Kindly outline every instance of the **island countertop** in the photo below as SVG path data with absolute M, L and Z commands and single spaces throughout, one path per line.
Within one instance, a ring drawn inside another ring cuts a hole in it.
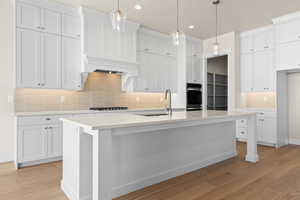
M 231 111 L 233 112 L 225 111 L 198 111 L 190 112 L 182 111 L 180 112 L 173 112 L 172 116 L 167 115 L 157 116 L 143 116 L 142 114 L 124 113 L 104 113 L 98 116 L 87 116 L 68 118 L 61 118 L 62 121 L 72 123 L 84 128 L 93 129 L 91 130 L 104 129 L 123 128 L 134 127 L 152 125 L 156 125 L 169 124 L 181 122 L 196 121 L 214 120 L 223 119 L 232 119 L 244 116 L 256 115 L 256 112 L 241 112 Z

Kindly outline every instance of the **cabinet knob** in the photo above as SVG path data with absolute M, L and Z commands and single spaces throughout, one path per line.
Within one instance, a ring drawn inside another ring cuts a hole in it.
M 77 37 L 81 37 L 80 33 L 79 35 L 78 33 Z
M 270 47 L 268 46 L 263 47 L 266 49 Z
M 48 130 L 48 127 L 43 128 L 46 130 Z
M 39 83 L 36 85 L 40 86 L 42 84 Z

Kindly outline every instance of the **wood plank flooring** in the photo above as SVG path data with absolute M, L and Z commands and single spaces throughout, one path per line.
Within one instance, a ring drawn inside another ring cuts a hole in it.
M 278 149 L 259 146 L 259 153 L 261 160 L 258 164 L 253 164 L 243 161 L 245 154 L 245 145 L 238 142 L 238 156 L 229 160 L 166 181 L 126 195 L 115 199 L 118 200 L 300 200 L 300 146 L 291 145 Z M 68 200 L 60 189 L 61 171 L 61 162 L 60 162 L 25 168 L 18 171 L 14 170 L 12 163 L 0 164 L 0 199 L 7 200 Z

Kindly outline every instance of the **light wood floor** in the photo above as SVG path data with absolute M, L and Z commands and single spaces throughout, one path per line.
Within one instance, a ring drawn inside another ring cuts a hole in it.
M 259 146 L 259 152 L 261 160 L 259 163 L 255 164 L 248 163 L 243 161 L 245 149 L 245 144 L 238 144 L 239 156 L 215 165 L 160 183 L 116 199 L 119 200 L 300 200 L 300 147 L 291 145 L 278 149 Z M 49 164 L 26 168 L 16 171 L 13 169 L 13 165 L 10 163 L 0 165 L 0 199 L 7 200 L 68 200 L 60 189 L 61 169 L 61 163 L 57 162 Z

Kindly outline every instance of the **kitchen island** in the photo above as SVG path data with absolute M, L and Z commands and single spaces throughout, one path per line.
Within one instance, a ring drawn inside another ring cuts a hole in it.
M 70 200 L 108 200 L 145 187 L 207 166 L 230 158 L 237 155 L 236 149 L 235 128 L 236 120 L 247 119 L 248 127 L 248 136 L 246 161 L 253 162 L 258 162 L 256 138 L 256 113 L 246 112 L 201 111 L 197 112 L 174 112 L 172 116 L 166 115 L 150 115 L 123 113 L 109 113 L 94 117 L 63 118 L 63 178 L 61 184 L 62 189 Z

